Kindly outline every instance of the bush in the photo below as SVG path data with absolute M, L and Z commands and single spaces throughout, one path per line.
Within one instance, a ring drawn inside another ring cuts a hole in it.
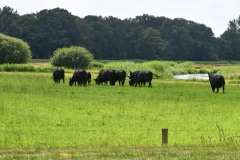
M 7 63 L 26 63 L 30 61 L 32 54 L 30 50 L 30 48 L 28 44 L 22 40 L 12 37 L 1 34 L 0 35 L 0 55 L 1 59 L 0 60 L 0 64 Z
M 78 46 L 72 46 L 69 48 L 58 48 L 58 49 L 54 51 L 53 55 L 50 59 L 51 64 L 54 66 L 61 67 L 59 66 L 75 69 L 79 68 L 86 69 L 89 65 L 92 60 L 93 62 L 93 55 L 86 49 L 82 47 Z

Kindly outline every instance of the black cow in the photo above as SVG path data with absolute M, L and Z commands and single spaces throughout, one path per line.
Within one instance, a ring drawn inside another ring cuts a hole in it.
M 60 83 L 60 82 L 62 78 L 63 82 L 64 84 L 65 73 L 63 69 L 61 68 L 57 68 L 53 71 L 53 75 L 52 79 L 53 79 L 55 83 Z
M 89 72 L 87 72 L 87 81 L 90 86 L 91 80 L 91 73 Z
M 129 83 L 130 86 L 136 86 L 137 84 L 135 78 L 136 80 L 136 76 L 139 71 L 137 71 L 131 72 L 130 70 L 130 76 L 128 76 L 130 80 Z M 142 85 L 145 86 L 146 82 L 142 81 L 144 82 L 140 82 L 139 85 L 142 86 Z
M 208 73 L 210 84 L 213 92 L 215 92 L 215 88 L 217 88 L 217 94 L 219 90 L 219 88 L 223 87 L 221 88 L 223 88 L 223 92 L 224 94 L 225 81 L 224 77 L 220 75 L 216 75 L 214 74 Z
M 78 85 L 82 85 L 82 83 L 85 87 L 87 83 L 87 72 L 85 70 L 81 70 L 77 69 L 79 70 L 75 70 L 73 74 L 72 78 L 70 78 L 69 83 L 70 86 L 72 86 L 74 82 L 75 86 L 77 81 Z
M 104 79 L 103 80 L 104 76 L 103 78 L 103 72 L 107 71 L 105 70 L 100 70 L 100 71 L 96 79 L 94 79 L 96 84 L 101 85 L 99 84 L 106 83 L 108 82 Z
M 130 70 L 130 75 L 128 76 L 130 80 L 129 83 L 130 86 L 134 86 L 136 82 L 135 78 L 138 71 L 131 72 Z
M 117 82 L 117 78 L 116 71 L 114 70 L 101 70 L 99 74 L 95 80 L 96 84 L 100 85 L 100 84 L 104 83 L 107 84 L 109 80 L 110 84 L 111 85 L 115 85 L 116 80 Z
M 123 70 L 118 70 L 117 69 L 116 74 L 117 79 L 115 80 L 119 81 L 119 85 L 124 86 L 125 81 L 126 77 L 126 72 Z
M 133 72 L 130 72 L 130 76 L 129 77 L 130 81 L 129 82 L 130 86 L 133 86 L 134 84 L 135 88 L 138 84 L 139 86 L 139 87 L 143 85 L 145 85 L 145 83 L 149 83 L 149 87 L 152 87 L 152 84 L 151 83 L 153 75 L 157 76 L 155 77 L 160 77 L 154 74 L 150 71 L 140 70 L 137 71 Z

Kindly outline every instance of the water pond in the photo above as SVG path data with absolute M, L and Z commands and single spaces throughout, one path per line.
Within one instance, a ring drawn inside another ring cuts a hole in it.
M 177 79 L 187 80 L 188 79 L 198 79 L 205 80 L 209 80 L 208 74 L 186 74 L 182 75 L 174 75 L 174 78 Z

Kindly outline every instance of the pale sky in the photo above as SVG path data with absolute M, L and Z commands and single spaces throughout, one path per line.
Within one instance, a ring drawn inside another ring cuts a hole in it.
M 181 18 L 203 24 L 208 27 L 212 28 L 215 37 L 219 37 L 227 29 L 229 20 L 237 19 L 240 15 L 240 0 L 0 0 L 0 9 L 7 5 L 17 11 L 21 15 L 29 13 L 36 13 L 44 9 L 53 9 L 58 7 L 66 10 L 72 14 L 83 18 L 88 15 L 103 16 L 112 16 L 120 19 L 131 18 L 135 18 L 136 16 L 140 16 L 144 14 L 148 14 L 156 17 L 160 17 L 162 16 L 173 19 L 176 18 Z

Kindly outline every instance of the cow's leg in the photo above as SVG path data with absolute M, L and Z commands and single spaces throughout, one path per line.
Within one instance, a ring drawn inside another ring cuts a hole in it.
M 149 87 L 152 87 L 151 82 L 150 80 L 149 85 Z
M 141 82 L 138 82 L 139 87 L 141 87 L 141 84 L 140 86 Z
M 212 91 L 215 92 L 215 89 L 212 85 Z
M 135 82 L 135 87 L 137 87 L 138 82 Z
M 224 92 L 224 84 L 223 86 L 223 94 Z
M 217 94 L 219 90 L 219 89 L 217 86 Z

